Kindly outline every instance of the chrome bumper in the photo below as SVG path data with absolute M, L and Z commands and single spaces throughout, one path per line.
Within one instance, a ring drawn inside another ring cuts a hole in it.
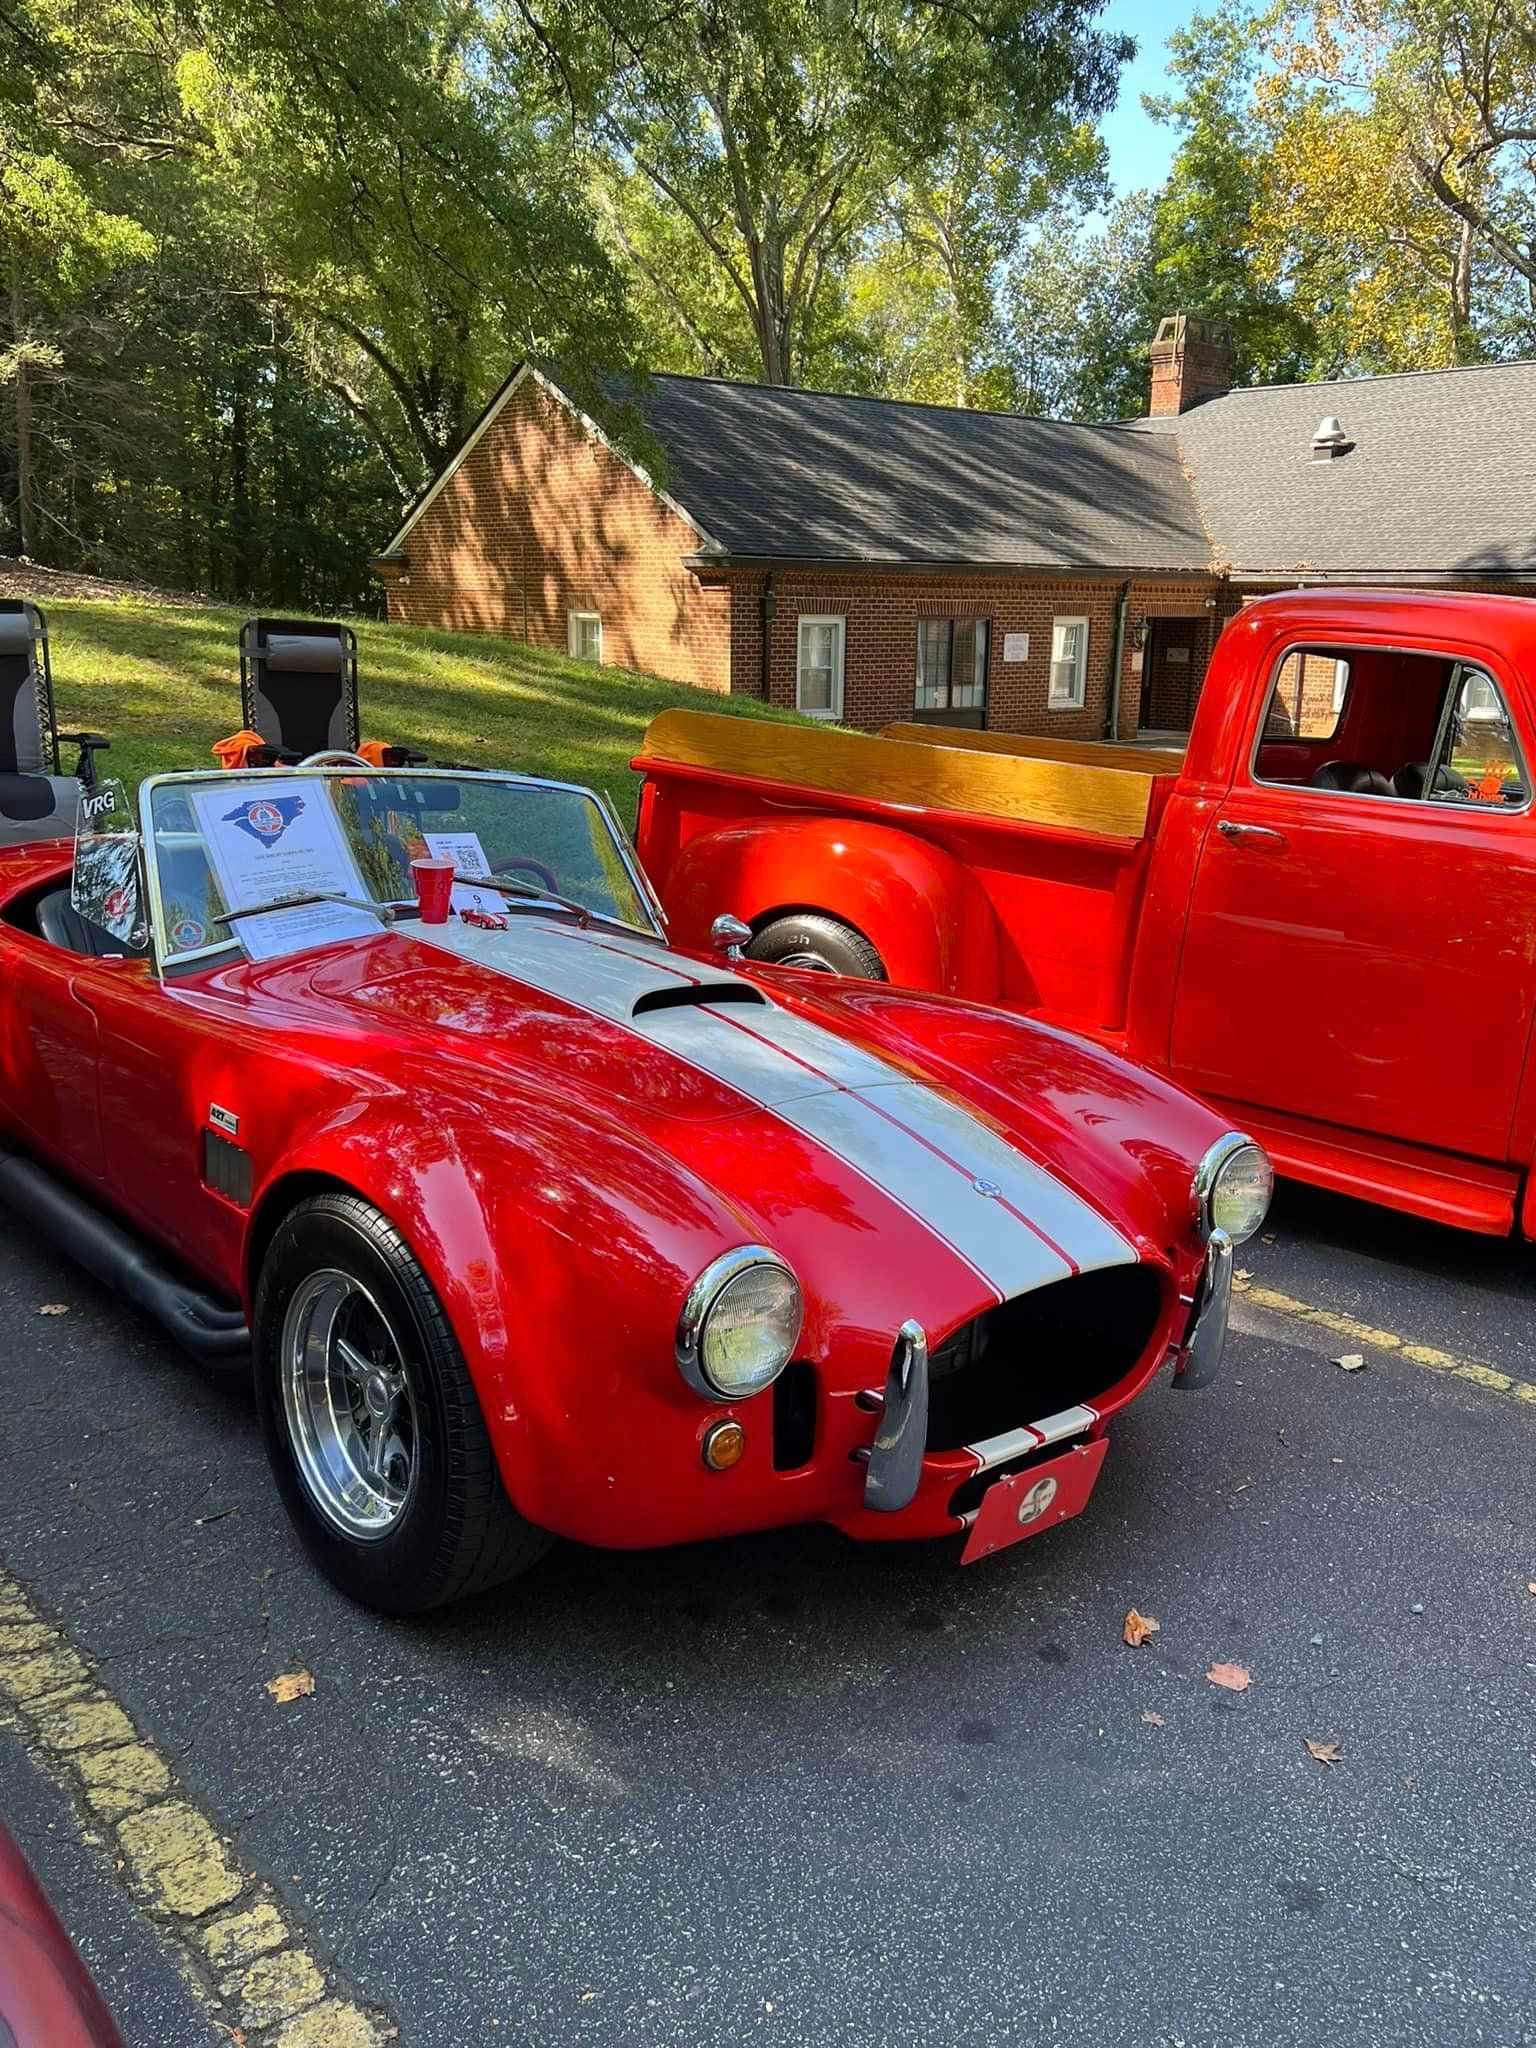
M 1175 1369 L 1174 1387 L 1193 1391 L 1209 1385 L 1216 1377 L 1222 1362 L 1230 1312 L 1234 1267 L 1234 1247 L 1228 1234 L 1218 1228 L 1211 1233 L 1199 1296 L 1183 1350 Z

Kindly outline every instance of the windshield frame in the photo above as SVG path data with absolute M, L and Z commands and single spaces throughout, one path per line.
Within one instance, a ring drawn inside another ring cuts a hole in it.
M 256 787 L 263 776 L 320 781 L 369 775 L 413 781 L 487 784 L 567 793 L 592 802 L 607 825 L 623 866 L 650 921 L 641 926 L 607 913 L 593 913 L 594 918 L 642 937 L 666 943 L 666 919 L 657 894 L 640 864 L 631 839 L 606 792 L 584 785 L 512 772 L 440 768 L 374 768 L 351 764 L 312 768 L 285 767 L 235 771 L 212 769 L 157 774 L 142 780 L 138 790 L 138 826 L 148 923 L 155 971 L 162 978 L 231 954 L 245 958 L 237 932 L 205 946 L 167 955 L 164 944 L 164 916 L 152 800 L 162 789 L 193 786 Z M 552 915 L 562 916 L 551 897 Z M 537 910 L 537 900 L 528 898 L 530 910 Z M 381 917 L 381 930 L 389 928 Z

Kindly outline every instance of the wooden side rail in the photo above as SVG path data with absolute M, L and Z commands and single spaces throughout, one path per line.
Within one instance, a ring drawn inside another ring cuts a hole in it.
M 913 743 L 1075 763 L 1150 774 L 1178 774 L 1183 770 L 1184 756 L 1182 748 L 1153 748 L 1124 743 L 1058 740 L 1040 736 L 1008 734 L 914 722 L 894 722 L 881 729 L 881 737 Z
M 973 734 L 947 736 L 943 746 L 922 748 L 896 739 L 671 709 L 651 721 L 636 768 L 674 764 L 914 809 L 971 814 L 1131 841 L 1144 837 L 1154 778 L 1144 767 L 1028 756 L 968 746 Z

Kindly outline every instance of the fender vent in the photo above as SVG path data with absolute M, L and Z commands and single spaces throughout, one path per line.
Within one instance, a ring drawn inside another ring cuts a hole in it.
M 204 1180 L 209 1188 L 241 1208 L 247 1208 L 251 1202 L 253 1180 L 250 1156 L 244 1149 L 214 1129 L 204 1129 Z
M 661 987 L 647 991 L 636 999 L 632 1008 L 632 1016 L 669 1008 L 701 1006 L 722 1003 L 743 1003 L 767 1007 L 768 999 L 760 990 L 746 982 L 721 982 Z

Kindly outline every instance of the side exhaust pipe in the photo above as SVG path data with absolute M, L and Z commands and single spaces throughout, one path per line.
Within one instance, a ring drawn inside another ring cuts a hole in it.
M 153 1316 L 192 1354 L 214 1361 L 235 1361 L 249 1353 L 250 1333 L 242 1313 L 173 1278 L 149 1247 L 40 1165 L 0 1145 L 0 1198 L 25 1221 L 40 1230 L 89 1273 Z

